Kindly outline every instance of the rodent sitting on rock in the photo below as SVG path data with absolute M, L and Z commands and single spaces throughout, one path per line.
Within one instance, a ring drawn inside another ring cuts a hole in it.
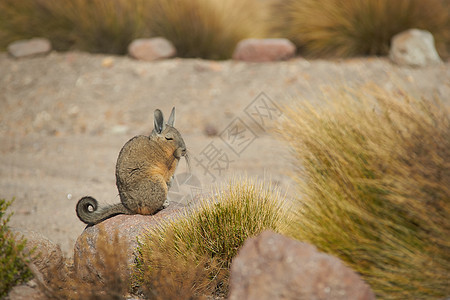
M 85 196 L 78 201 L 76 208 L 77 215 L 81 221 L 89 225 L 93 225 L 118 214 L 137 214 L 150 215 L 168 206 L 167 194 L 170 184 L 179 160 L 183 155 L 187 159 L 185 143 L 178 130 L 174 128 L 175 116 L 175 107 L 174 107 L 166 125 L 162 113 L 158 108 L 154 113 L 154 128 L 150 136 L 139 135 L 132 138 L 124 145 L 119 154 L 116 166 L 116 181 L 121 203 L 99 208 L 97 200 L 89 196 Z

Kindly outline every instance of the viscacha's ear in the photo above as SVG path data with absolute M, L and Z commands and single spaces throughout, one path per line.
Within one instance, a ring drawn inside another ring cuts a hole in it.
M 174 127 L 175 119 L 175 107 L 173 107 L 169 118 L 167 124 L 173 127 Z
M 154 130 L 156 133 L 161 134 L 164 129 L 164 118 L 162 113 L 161 110 L 157 109 L 154 112 Z

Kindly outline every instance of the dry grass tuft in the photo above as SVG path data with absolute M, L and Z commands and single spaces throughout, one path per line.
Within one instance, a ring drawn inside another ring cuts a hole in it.
M 428 30 L 434 35 L 440 54 L 445 57 L 449 55 L 450 45 L 450 4 L 445 0 L 350 0 L 346 1 L 332 0 L 319 1 L 311 0 L 276 0 L 272 6 L 273 16 L 271 20 L 273 31 L 277 34 L 290 39 L 307 55 L 316 56 L 347 57 L 361 55 L 384 55 L 388 53 L 391 39 L 395 34 L 411 28 L 416 28 Z
M 0 35 L 2 47 L 15 40 L 34 37 L 45 37 L 50 39 L 54 48 L 58 50 L 68 50 L 74 48 L 85 51 L 120 54 L 126 53 L 128 44 L 135 38 L 143 35 L 147 32 L 144 27 L 144 17 L 143 13 L 146 9 L 146 0 L 113 0 L 109 1 L 101 0 L 79 0 L 61 1 L 39 0 L 1 0 L 0 5 Z
M 193 0 L 189 1 L 179 0 L 168 1 L 164 0 L 152 0 L 151 12 L 146 21 L 153 35 L 166 37 L 174 44 L 180 57 L 198 57 L 210 59 L 223 59 L 230 58 L 237 43 L 244 38 L 257 37 L 263 34 L 261 10 L 263 6 L 256 0 L 247 0 L 243 1 L 237 0 L 226 1 L 214 0 Z
M 96 253 L 94 267 L 101 276 L 95 275 L 89 278 L 81 278 L 76 272 L 73 267 L 66 265 L 64 270 L 54 270 L 53 274 L 66 274 L 61 276 L 55 276 L 49 283 L 39 282 L 41 288 L 45 294 L 49 299 L 125 299 L 131 287 L 130 278 L 123 271 L 129 269 L 128 262 L 127 246 L 120 240 L 117 232 L 113 241 L 107 240 L 106 235 L 99 233 L 99 238 L 96 245 Z
M 292 228 L 293 233 L 298 239 L 309 241 L 325 251 L 337 255 L 362 275 L 381 299 L 419 299 L 442 298 L 450 295 L 450 218 L 450 127 L 449 108 L 436 101 L 418 100 L 402 92 L 389 93 L 379 89 L 365 89 L 335 95 L 319 108 L 300 102 L 294 107 L 285 110 L 286 119 L 282 126 L 281 135 L 290 145 L 296 158 L 296 177 L 300 194 L 296 209 L 297 217 Z
M 138 270 L 145 275 L 140 279 L 145 282 L 154 277 L 153 272 L 165 272 L 166 268 L 165 262 L 180 262 L 168 269 L 177 274 L 176 268 L 181 267 L 181 273 L 172 278 L 188 278 L 191 287 L 194 298 L 213 293 L 225 295 L 228 288 L 228 272 L 232 259 L 247 238 L 256 235 L 266 229 L 271 229 L 279 232 L 285 230 L 285 225 L 288 221 L 283 204 L 283 199 L 269 186 L 247 180 L 235 180 L 225 189 L 216 192 L 212 198 L 205 198 L 195 210 L 188 212 L 184 218 L 164 225 L 150 232 L 143 239 L 140 248 L 141 255 L 139 259 Z M 184 276 L 184 265 L 192 274 Z M 195 266 L 190 268 L 190 264 Z
M 141 244 L 139 256 L 137 260 L 135 278 L 135 292 L 142 295 L 147 299 L 157 299 L 161 300 L 166 299 L 204 299 L 207 295 L 211 295 L 215 292 L 216 288 L 224 278 L 224 273 L 218 265 L 217 259 L 212 258 L 202 255 L 198 255 L 191 249 L 187 249 L 185 244 L 176 241 L 173 230 L 168 229 L 165 236 L 160 238 L 155 238 L 148 244 Z M 173 255 L 174 251 L 173 246 L 177 245 L 177 254 Z

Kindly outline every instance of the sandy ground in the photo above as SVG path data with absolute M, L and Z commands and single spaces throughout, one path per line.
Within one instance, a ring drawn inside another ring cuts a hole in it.
M 15 227 L 38 231 L 61 245 L 66 255 L 72 256 L 74 242 L 84 227 L 75 214 L 75 206 L 78 199 L 85 195 L 92 195 L 105 204 L 119 201 L 115 184 L 115 165 L 118 153 L 125 142 L 136 134 L 149 134 L 152 129 L 154 109 L 159 108 L 168 116 L 171 108 L 176 105 L 177 115 L 176 126 L 182 133 L 190 152 L 193 176 L 186 180 L 187 165 L 182 161 L 177 171 L 178 189 L 169 194 L 173 201 L 187 201 L 192 194 L 209 190 L 212 185 L 226 181 L 239 174 L 271 181 L 291 197 L 295 197 L 295 189 L 289 176 L 293 169 L 288 148 L 270 132 L 274 124 L 282 118 L 279 108 L 300 100 L 320 104 L 322 91 L 342 87 L 356 87 L 373 82 L 385 89 L 392 90 L 400 87 L 415 95 L 438 96 L 449 104 L 450 86 L 450 63 L 419 69 L 394 66 L 385 58 L 372 58 L 332 61 L 295 59 L 285 62 L 256 64 L 228 61 L 223 62 L 175 59 L 150 63 L 140 62 L 128 58 L 70 52 L 66 53 L 53 53 L 48 56 L 16 60 L 0 52 L 0 198 L 16 199 L 10 210 L 15 212 L 10 224 Z

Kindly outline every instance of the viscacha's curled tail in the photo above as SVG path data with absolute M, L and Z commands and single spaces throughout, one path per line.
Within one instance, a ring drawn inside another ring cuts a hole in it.
M 85 196 L 80 199 L 77 204 L 76 208 L 76 212 L 79 219 L 83 222 L 87 224 L 92 224 L 96 222 L 92 222 L 93 220 L 92 215 L 94 215 L 98 208 L 98 203 L 96 199 L 90 196 Z

